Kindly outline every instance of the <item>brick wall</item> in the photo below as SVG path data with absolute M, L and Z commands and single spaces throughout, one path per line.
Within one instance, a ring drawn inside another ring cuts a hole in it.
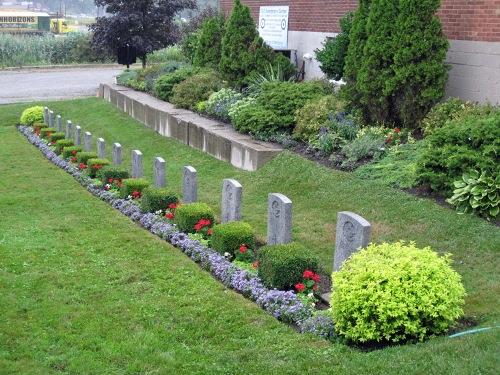
M 500 0 L 443 0 L 439 15 L 443 23 L 444 31 L 449 39 L 481 41 L 500 42 Z M 291 0 L 287 1 L 279 0 L 242 0 L 242 2 L 250 7 L 254 18 L 257 19 L 259 12 L 259 7 L 265 5 L 290 5 L 289 29 L 295 31 L 335 32 L 339 31 L 339 20 L 345 12 L 355 9 L 357 5 L 357 0 Z M 225 13 L 229 13 L 232 6 L 233 0 L 220 0 L 221 7 Z

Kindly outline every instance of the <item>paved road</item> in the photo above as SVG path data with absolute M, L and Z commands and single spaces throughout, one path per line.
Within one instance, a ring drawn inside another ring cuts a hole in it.
M 0 71 L 0 104 L 45 100 L 56 100 L 90 96 L 95 96 L 98 85 L 102 82 L 112 83 L 115 77 L 121 70 L 116 67 L 92 67 L 89 68 L 36 69 L 30 70 L 26 69 L 10 71 Z

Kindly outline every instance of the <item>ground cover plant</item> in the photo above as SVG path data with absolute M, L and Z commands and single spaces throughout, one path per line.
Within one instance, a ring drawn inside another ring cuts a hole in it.
M 433 340 L 425 344 L 414 347 L 390 348 L 380 352 L 369 353 L 353 352 L 349 356 L 349 360 L 342 357 L 346 355 L 344 350 L 340 350 L 338 346 L 334 345 L 326 347 L 322 344 L 318 347 L 318 351 L 310 348 L 298 356 L 296 354 L 292 356 L 292 352 L 296 353 L 296 349 L 303 348 L 311 341 L 307 341 L 304 345 L 300 345 L 301 339 L 295 338 L 294 334 L 289 331 L 287 335 L 281 334 L 278 336 L 272 335 L 272 339 L 276 341 L 276 337 L 279 337 L 278 343 L 274 343 L 273 347 L 284 345 L 287 349 L 281 353 L 283 353 L 283 358 L 295 358 L 292 362 L 292 369 L 290 366 L 290 359 L 284 362 L 272 363 L 276 361 L 275 350 L 272 356 L 268 356 L 259 350 L 256 351 L 256 356 L 252 356 L 251 360 L 248 358 L 239 362 L 239 368 L 243 367 L 248 369 L 248 371 L 257 373 L 269 371 L 269 368 L 277 368 L 276 372 L 281 372 L 281 368 L 285 372 L 301 368 L 303 370 L 315 369 L 321 372 L 330 371 L 334 365 L 331 362 L 332 357 L 344 358 L 340 361 L 350 371 L 360 373 L 373 371 L 373 366 L 377 366 L 386 370 L 387 361 L 392 358 L 401 357 L 401 354 L 405 353 L 405 358 L 412 359 L 407 362 L 404 359 L 398 370 L 404 369 L 406 365 L 410 371 L 417 361 L 419 368 L 436 370 L 437 369 L 443 370 L 440 372 L 447 372 L 452 367 L 451 371 L 474 371 L 479 369 L 487 371 L 494 368 L 494 354 L 489 353 L 494 342 L 495 337 L 494 332 L 485 335 L 487 336 L 471 336 L 468 340 L 460 339 L 460 344 L 463 345 L 464 341 L 468 345 L 470 339 L 470 347 L 467 347 L 467 356 L 475 354 L 479 354 L 482 358 L 475 357 L 473 361 L 465 362 L 463 358 L 464 353 L 460 353 L 461 356 L 455 352 L 455 344 L 450 340 L 441 339 Z M 244 186 L 249 188 L 249 192 L 248 199 L 251 203 L 252 208 L 259 206 L 258 200 L 256 200 L 252 197 L 256 192 L 249 180 L 248 179 L 245 185 L 245 178 L 256 179 L 259 181 L 273 180 L 272 185 L 276 182 L 273 178 L 276 178 L 276 172 L 282 168 L 286 168 L 286 174 L 279 175 L 278 179 L 281 179 L 285 176 L 289 176 L 290 172 L 289 167 L 291 166 L 290 162 L 295 163 L 300 162 L 300 158 L 292 155 L 287 155 L 283 158 L 274 162 L 274 165 L 271 165 L 271 170 L 257 172 L 256 174 L 237 171 L 223 163 L 217 161 L 207 156 L 190 149 L 185 148 L 180 145 L 177 148 L 177 143 L 173 142 L 172 145 L 176 144 L 175 151 L 168 158 L 169 162 L 178 163 L 179 167 L 184 164 L 185 160 L 179 160 L 185 158 L 189 158 L 189 154 L 194 154 L 196 159 L 199 163 L 211 166 L 215 174 L 220 173 L 223 175 L 234 174 L 233 176 L 243 182 Z M 196 367 L 190 367 L 196 369 L 200 368 L 207 369 L 212 369 L 217 366 L 231 372 L 231 365 L 225 360 L 218 361 L 218 358 L 227 358 L 228 355 L 232 356 L 237 353 L 230 350 L 224 354 L 223 350 L 219 351 L 211 352 L 212 356 L 210 361 L 205 361 L 205 356 L 201 353 L 205 353 L 206 348 L 200 349 L 200 351 L 196 350 L 196 356 L 200 355 L 200 360 L 192 363 L 192 359 L 187 359 L 182 362 L 171 363 L 170 361 L 162 362 L 161 363 L 151 357 L 152 360 L 147 362 L 149 367 L 159 368 L 158 366 L 165 368 L 187 368 L 185 366 L 198 366 Z M 329 184 L 334 184 L 337 198 L 339 190 L 342 194 L 341 198 L 347 199 L 354 192 L 359 191 L 366 191 L 366 182 L 348 178 L 350 180 L 348 192 L 347 189 L 341 189 L 342 183 L 339 184 L 340 181 L 335 182 L 338 178 L 343 176 L 341 173 L 324 170 L 318 167 L 313 166 L 307 162 L 303 162 L 302 167 L 306 166 L 313 169 L 315 173 L 317 173 L 324 183 L 328 181 L 329 189 L 333 187 Z M 468 267 L 457 265 L 460 270 L 466 275 L 465 279 L 467 288 L 471 288 L 474 294 L 473 300 L 477 303 L 472 306 L 466 306 L 467 309 L 473 308 L 476 311 L 482 304 L 484 309 L 488 296 L 482 294 L 478 297 L 477 292 L 474 293 L 474 282 L 478 281 L 483 284 L 480 291 L 484 292 L 488 285 L 493 286 L 488 280 L 485 275 L 485 271 L 489 266 L 483 262 L 479 262 L 482 271 L 478 274 Z M 415 214 L 414 210 L 417 208 L 416 203 L 424 206 L 424 209 L 418 210 L 420 215 L 429 215 L 428 210 L 435 215 L 444 215 L 444 218 L 451 213 L 445 210 L 441 210 L 432 203 L 423 201 L 416 200 L 412 203 L 413 199 L 407 200 L 401 199 L 405 196 L 393 191 L 390 201 L 387 197 L 387 204 L 396 205 L 395 210 L 391 214 L 398 212 L 399 206 L 398 200 L 394 201 L 394 196 L 399 197 L 406 208 L 406 214 L 414 219 L 415 219 Z M 123 131 L 123 122 L 130 121 L 130 124 L 136 124 L 131 130 L 135 129 L 150 139 L 144 139 L 144 147 L 141 149 L 145 149 L 146 144 L 149 144 L 154 150 L 156 141 L 160 141 L 156 147 L 160 147 L 164 150 L 167 149 L 164 144 L 172 142 L 171 141 L 159 138 L 151 132 L 141 126 L 130 120 L 127 120 L 115 111 L 111 110 L 109 106 L 102 103 L 100 104 L 103 105 L 109 110 L 96 115 L 102 119 L 110 116 L 116 116 L 116 124 L 121 123 L 122 129 Z M 86 122 L 90 120 L 86 113 L 87 108 L 82 108 L 78 109 L 79 106 L 74 102 L 66 104 L 63 103 L 51 104 L 51 108 L 57 105 L 63 106 L 58 109 L 63 113 L 73 108 L 73 111 L 69 115 L 76 120 L 80 115 L 85 127 L 86 128 L 90 129 L 90 125 L 86 126 Z M 490 238 L 485 240 L 472 231 L 467 234 L 473 236 L 477 236 L 474 240 L 474 245 L 482 256 L 488 256 L 488 252 L 493 251 L 490 249 L 494 248 L 495 238 Z M 454 229 L 467 230 L 469 225 L 473 225 L 476 231 L 484 225 L 481 221 L 468 217 L 469 218 L 455 220 L 453 227 Z M 105 245 L 107 260 L 112 261 L 114 257 L 121 254 L 120 258 L 125 258 L 124 250 L 122 246 L 120 246 L 120 239 L 116 245 L 117 252 L 113 252 L 114 246 L 110 247 L 108 243 Z M 137 249 L 144 249 L 144 246 L 137 246 L 135 239 L 130 248 L 127 244 L 126 248 L 135 249 L 132 253 L 137 254 L 141 254 L 140 258 L 144 260 L 141 263 L 151 272 L 157 266 L 149 266 L 148 264 L 151 254 L 150 254 L 144 258 L 144 254 Z M 299 208 L 298 212 L 300 217 L 309 210 L 313 210 L 313 215 L 318 215 L 318 211 L 314 199 L 310 200 L 311 196 L 309 192 L 308 205 L 300 208 L 300 204 L 294 208 Z M 107 359 L 109 358 L 108 354 L 103 354 L 103 356 L 99 358 L 99 362 L 97 359 L 92 362 L 96 367 L 97 369 L 110 368 L 109 366 L 113 366 Z M 146 348 L 143 349 L 137 348 L 129 353 L 138 354 L 138 358 L 143 358 L 145 354 L 149 354 L 154 355 L 154 348 L 163 347 L 161 344 L 146 346 L 153 348 L 146 352 L 145 353 Z M 458 236 L 458 242 L 462 243 L 462 246 L 456 246 L 457 237 L 452 237 L 455 239 L 454 248 L 456 254 L 457 252 L 460 258 L 460 250 L 469 239 L 469 238 L 459 231 Z M 227 332 L 227 336 L 225 336 L 226 343 L 228 339 L 231 341 L 234 336 L 234 334 L 227 325 L 227 320 L 224 324 L 224 328 L 218 326 L 218 338 L 221 332 Z M 212 198 L 218 189 L 218 183 L 211 187 L 207 184 L 205 189 L 200 189 L 200 194 L 203 195 L 203 201 L 209 193 L 212 188 Z M 114 324 L 109 324 L 110 330 L 110 335 L 105 335 L 104 340 L 112 342 L 112 334 L 116 332 L 117 323 L 115 317 Z M 448 242 L 450 237 L 445 240 L 446 237 L 436 238 L 432 240 L 437 242 L 439 246 L 433 246 L 441 250 L 442 250 Z M 121 329 L 120 331 L 125 340 L 125 345 L 133 345 L 134 339 L 127 334 L 127 329 Z M 151 292 L 146 295 L 151 296 L 154 300 L 147 305 L 153 308 L 158 306 L 158 295 Z M 72 357 L 81 358 L 86 353 L 78 348 L 72 353 Z M 244 337 L 260 337 L 261 331 L 259 329 L 256 334 L 254 326 L 252 326 L 253 333 L 249 336 L 245 333 Z M 25 157 L 21 160 L 26 160 L 25 164 L 28 168 L 32 168 L 32 157 Z M 389 193 L 391 190 L 376 184 L 367 184 L 370 186 L 376 186 L 380 191 Z M 489 311 L 483 318 L 485 323 L 490 321 L 492 314 L 489 309 L 489 308 L 482 311 Z M 111 131 L 110 126 L 101 127 L 97 124 L 94 131 L 95 133 L 99 129 L 103 131 Z M 134 362 L 136 367 L 137 368 L 142 369 L 147 363 L 140 360 Z M 443 355 L 443 350 L 447 355 L 447 359 L 455 360 L 457 363 L 443 360 L 442 356 L 435 355 L 439 352 Z M 49 362 L 44 364 L 49 367 L 52 363 L 56 366 L 61 363 L 64 364 L 68 362 L 63 360 L 68 357 L 63 357 L 62 362 Z M 168 338 L 175 340 L 177 334 L 175 328 L 172 332 L 168 332 Z M 79 201 L 67 209 L 71 210 L 78 206 L 80 210 L 83 210 L 80 201 Z M 29 351 L 25 351 L 25 357 L 32 363 L 37 360 L 30 357 Z M 101 214 L 96 215 L 93 211 L 92 215 L 93 221 L 92 226 L 94 228 L 95 220 L 100 218 Z M 137 293 L 141 293 L 140 301 L 146 297 L 140 288 L 138 289 L 132 289 Z M 166 273 L 163 271 L 167 265 L 170 266 L 168 261 L 158 272 L 166 277 Z M 150 280 L 150 286 L 155 290 L 157 290 L 157 281 Z M 375 199 L 384 201 L 384 194 L 376 194 Z M 124 234 L 128 233 L 130 239 L 130 225 L 127 225 L 123 232 Z M 298 188 L 304 191 L 294 183 L 292 179 L 287 181 L 293 185 L 292 190 Z M 139 140 L 138 133 L 130 135 L 129 128 L 128 135 L 133 137 L 131 139 Z M 265 199 L 264 197 L 262 204 L 262 215 L 265 215 Z M 382 213 L 382 217 L 378 216 L 374 212 L 371 214 L 383 221 L 388 219 L 383 219 L 384 215 Z M 137 269 L 137 261 L 130 259 L 130 263 Z M 204 176 L 210 180 L 218 178 L 212 175 L 212 173 L 209 175 Z M 366 197 L 371 202 L 364 202 L 367 204 L 371 204 L 373 208 L 374 201 L 371 200 L 374 198 Z M 403 221 L 403 226 L 411 224 L 406 217 Z M 109 307 L 113 306 L 111 298 L 107 298 L 105 303 L 111 303 Z M 148 326 L 147 330 L 151 332 L 156 332 L 155 328 Z M 53 183 L 60 186 L 59 178 L 55 178 Z M 332 174 L 336 174 L 335 179 L 328 179 L 327 176 Z M 255 363 L 256 357 L 262 359 L 263 363 Z M 359 199 L 350 202 L 350 204 L 360 204 Z M 104 232 L 98 231 L 95 235 L 99 238 Z M 446 228 L 444 226 L 440 226 L 438 222 L 432 224 L 439 226 L 441 230 Z M 124 268 L 122 267 L 117 267 L 117 272 L 123 272 Z M 89 362 L 82 362 L 81 366 L 90 366 Z M 286 195 L 293 196 L 292 191 L 285 191 Z M 97 283 L 105 288 L 107 287 L 108 283 Z M 41 202 L 38 204 L 43 204 L 47 203 L 47 207 L 51 207 L 50 202 Z M 424 238 L 428 240 L 423 232 L 421 235 L 420 242 Z M 283 180 L 277 182 L 283 186 L 288 186 L 288 184 L 283 184 Z M 188 335 L 194 334 L 194 331 L 188 329 Z M 422 353 L 426 354 L 425 361 L 422 361 Z M 313 185 L 313 195 L 315 195 L 314 190 L 320 188 Z M 489 273 L 493 278 L 491 281 L 495 281 L 494 276 L 494 272 Z M 12 111 L 17 106 L 9 106 L 8 108 Z M 18 138 L 12 136 L 13 142 L 18 141 Z M 462 229 L 460 222 L 463 220 L 465 224 Z M 471 280 L 474 279 L 473 275 L 478 277 L 481 280 Z M 305 182 L 306 181 L 310 182 L 312 180 L 306 176 Z M 88 213 L 88 205 L 85 205 L 85 212 Z M 153 263 L 157 262 L 156 257 L 150 261 Z M 172 317 L 172 308 L 167 309 Z M 116 349 L 115 353 L 121 353 L 121 349 Z M 268 188 L 264 188 L 261 195 L 265 197 L 264 191 Z M 203 336 L 203 342 L 207 342 L 206 336 Z M 483 344 L 479 348 L 476 344 L 479 342 Z M 96 100 L 92 100 L 88 101 L 84 101 L 89 104 Z M 302 231 L 296 231 L 294 235 L 298 235 Z M 62 247 L 61 250 L 67 251 L 67 247 Z M 116 133 L 111 133 L 108 135 L 116 134 L 116 138 L 120 132 Z M 141 308 L 139 304 L 132 306 L 134 307 Z M 80 215 L 75 215 L 79 219 L 74 219 L 80 221 Z M 116 231 L 116 225 L 113 221 L 113 227 Z M 100 262 L 95 262 L 96 266 L 99 267 Z M 150 341 L 154 338 L 150 335 L 148 335 Z M 96 256 L 100 257 L 103 256 L 96 252 Z M 180 354 L 185 355 L 187 354 L 181 350 Z M 128 290 L 127 296 L 130 298 L 130 291 Z M 229 321 L 238 321 L 241 325 L 241 320 L 232 320 Z M 71 238 L 72 237 L 69 232 L 67 238 Z M 205 307 L 203 303 L 203 311 L 207 311 Z M 89 313 L 93 314 L 95 312 L 91 309 Z M 418 233 L 418 230 L 414 230 L 413 234 Z M 301 175 L 298 181 L 305 177 Z M 360 212 L 360 206 L 358 206 L 357 212 Z M 175 168 L 172 169 L 172 175 L 174 174 Z M 307 227 L 311 227 L 310 223 L 307 223 Z M 2 304 L 2 306 L 9 306 L 9 304 Z M 125 316 L 123 322 L 128 321 Z M 118 325 L 122 321 L 118 318 Z M 59 210 L 64 210 L 64 207 L 60 207 Z M 42 321 L 36 323 L 43 325 Z M 120 367 L 120 364 L 113 364 L 116 366 Z M 34 220 L 33 215 L 31 215 L 31 220 Z M 127 144 L 123 140 L 121 144 Z M 306 225 L 303 223 L 298 225 L 301 226 Z M 120 237 L 114 237 L 115 241 Z M 18 255 L 18 249 L 14 254 Z M 489 343 L 490 349 L 486 349 Z M 121 230 L 121 225 L 118 225 L 119 229 Z M 193 325 L 191 324 L 185 327 L 190 327 Z M 76 365 L 71 364 L 69 368 Z M 107 218 L 108 213 L 107 211 L 105 217 Z M 159 310 L 151 310 L 150 312 L 157 311 Z M 87 329 L 94 329 L 92 326 Z M 74 337 L 77 341 L 80 338 Z M 136 143 L 134 143 L 134 148 L 136 148 Z M 83 193 L 82 191 L 82 196 L 87 196 Z M 44 223 L 48 222 L 44 218 Z M 81 226 L 77 227 L 81 231 Z M 152 255 L 156 255 L 155 250 Z M 221 292 L 221 296 L 226 294 Z M 177 316 L 176 311 L 173 316 Z M 10 356 L 8 360 L 10 366 Z M 185 293 L 180 294 L 184 297 Z M 248 313 L 245 309 L 245 314 L 249 314 Z M 17 164 L 16 169 L 20 167 Z M 200 172 L 200 181 L 202 175 Z M 246 213 L 246 209 L 244 209 L 244 214 Z M 67 220 L 65 224 L 69 225 Z M 401 222 L 399 227 L 401 231 Z M 184 280 L 184 277 L 178 280 Z M 192 280 L 198 280 L 197 277 Z M 263 365 L 264 361 L 267 367 Z M 269 333 L 264 336 L 268 337 Z M 208 342 L 212 339 L 209 337 Z M 180 170 L 178 175 L 180 178 Z M 342 177 L 341 180 L 346 181 Z M 324 206 L 320 209 L 324 210 Z M 299 219 L 299 223 L 303 220 Z M 79 252 L 80 256 L 82 256 L 81 252 Z M 20 257 L 19 261 L 23 261 Z M 92 268 L 88 271 L 92 272 Z M 116 285 L 112 288 L 116 289 Z M 234 306 L 230 308 L 234 310 Z M 120 324 L 119 328 L 123 328 Z M 199 332 L 198 328 L 195 332 Z M 261 333 L 265 333 L 264 329 Z M 241 356 L 237 358 L 241 360 Z M 369 364 L 365 362 L 369 360 Z M 43 171 L 38 172 L 43 174 Z M 362 187 L 362 190 L 357 189 Z M 14 243 L 14 248 L 17 248 Z M 342 351 L 342 356 L 339 355 Z M 358 188 L 355 186 L 359 184 Z M 493 271 L 495 268 L 493 264 Z M 100 267 L 95 270 L 98 271 Z M 159 314 L 157 312 L 152 314 Z M 328 359 L 326 361 L 325 355 Z M 315 360 L 311 361 L 313 357 Z M 93 243 L 91 240 L 89 243 Z M 155 331 L 151 331 L 152 328 Z M 30 337 L 34 337 L 31 334 Z M 394 223 L 392 220 L 390 222 Z M 224 296 L 223 298 L 228 298 Z M 282 351 L 283 349 L 278 350 Z M 200 166 L 199 169 L 201 171 Z

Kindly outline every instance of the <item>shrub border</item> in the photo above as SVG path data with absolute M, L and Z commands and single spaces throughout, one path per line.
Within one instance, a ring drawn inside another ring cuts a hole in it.
M 209 272 L 223 284 L 253 301 L 260 307 L 279 320 L 295 327 L 302 333 L 312 333 L 328 339 L 333 338 L 334 324 L 331 317 L 322 315 L 317 316 L 313 314 L 313 310 L 305 305 L 301 301 L 293 291 L 284 291 L 266 288 L 259 277 L 251 274 L 230 262 L 217 252 L 205 246 L 198 241 L 189 239 L 187 234 L 178 231 L 175 226 L 166 222 L 158 215 L 151 213 L 142 213 L 140 207 L 131 201 L 116 197 L 112 192 L 106 191 L 92 183 L 92 179 L 69 162 L 58 156 L 44 140 L 37 136 L 29 126 L 17 125 L 18 131 L 22 133 L 30 143 L 39 149 L 45 158 L 68 173 L 92 194 L 104 201 L 155 235 L 165 240 L 182 251 L 203 269 Z

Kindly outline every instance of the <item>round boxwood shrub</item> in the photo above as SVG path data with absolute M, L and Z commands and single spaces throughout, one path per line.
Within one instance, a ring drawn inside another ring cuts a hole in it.
M 54 132 L 56 133 L 52 133 L 48 138 L 50 142 L 54 144 L 58 141 L 60 140 L 64 140 L 65 138 L 65 133 L 61 132 Z
M 88 160 L 93 159 L 95 159 L 99 156 L 94 152 L 79 152 L 77 156 L 77 159 L 78 163 L 82 164 L 87 165 Z
M 62 153 L 64 148 L 67 147 L 74 146 L 74 142 L 73 140 L 65 139 L 60 139 L 55 142 L 55 153 L 59 155 Z M 51 138 L 52 140 L 52 135 Z
M 34 106 L 24 110 L 20 118 L 20 123 L 24 125 L 28 125 L 30 126 L 37 122 L 39 123 L 43 122 L 44 118 L 43 116 L 44 108 L 45 107 L 39 106 Z
M 121 180 L 128 179 L 130 176 L 128 170 L 120 167 L 112 166 L 108 165 L 103 168 L 98 172 L 97 176 L 101 179 L 103 184 L 108 184 L 110 179 L 115 180 Z
M 44 128 L 48 128 L 48 125 L 44 123 L 35 122 L 33 125 L 33 129 L 36 134 L 39 135 L 40 135 L 41 130 Z
M 195 73 L 195 69 L 191 67 L 183 67 L 171 73 L 164 74 L 157 79 L 154 85 L 154 94 L 159 98 L 163 100 L 167 101 L 171 98 L 173 88 L 176 84 L 180 83 Z
M 336 331 L 350 341 L 359 343 L 382 342 L 402 342 L 413 339 L 422 340 L 429 336 L 445 332 L 455 320 L 462 315 L 465 291 L 462 285 L 460 275 L 451 268 L 449 256 L 440 256 L 429 248 L 419 249 L 412 243 L 397 242 L 392 244 L 386 243 L 378 245 L 373 244 L 355 254 L 344 263 L 340 271 L 333 273 L 332 280 L 333 288 L 331 302 Z
M 69 146 L 63 148 L 62 154 L 65 159 L 69 159 L 74 157 L 76 158 L 78 154 L 78 153 L 82 152 L 82 147 L 80 146 Z
M 49 137 L 53 134 L 57 132 L 57 129 L 50 127 L 43 127 L 45 128 L 41 128 L 40 133 L 40 137 L 44 139 L 49 139 Z
M 123 180 L 123 184 L 120 190 L 120 194 L 121 198 L 125 198 L 135 192 L 138 192 L 142 194 L 143 190 L 150 186 L 150 182 L 147 180 L 143 178 L 129 178 L 131 179 L 127 179 Z
M 106 166 L 110 164 L 110 162 L 108 159 L 92 158 L 93 159 L 89 159 L 87 165 L 88 169 L 88 173 L 91 178 L 96 178 L 99 171 Z
M 194 226 L 202 219 L 209 220 L 213 224 L 215 219 L 214 214 L 211 208 L 205 203 L 199 202 L 195 202 L 197 203 L 192 203 L 180 205 L 175 211 L 175 215 L 174 222 L 178 227 L 181 232 L 190 233 L 194 233 L 195 231 Z
M 241 245 L 245 245 L 249 249 L 255 249 L 255 241 L 253 228 L 248 223 L 240 221 L 236 221 L 234 222 L 225 223 L 214 226 L 211 241 L 211 247 L 215 250 L 222 254 L 227 253 L 235 256 Z
M 296 243 L 288 243 L 290 244 L 270 245 L 263 247 L 259 250 L 259 262 L 258 274 L 266 286 L 283 290 L 293 289 L 295 285 L 303 280 L 303 273 L 306 269 L 318 273 L 318 268 L 319 260 L 312 252 L 301 245 Z
M 171 203 L 177 204 L 179 200 L 176 194 L 167 189 L 163 188 L 148 187 L 142 191 L 141 208 L 143 212 L 155 212 L 161 210 L 166 210 Z
M 175 85 L 172 91 L 172 95 L 170 98 L 171 103 L 180 108 L 191 109 L 196 109 L 196 106 L 199 102 L 208 100 L 211 94 L 218 91 L 222 88 L 222 82 L 215 72 L 211 71 L 204 71 L 189 77 L 180 83 Z

